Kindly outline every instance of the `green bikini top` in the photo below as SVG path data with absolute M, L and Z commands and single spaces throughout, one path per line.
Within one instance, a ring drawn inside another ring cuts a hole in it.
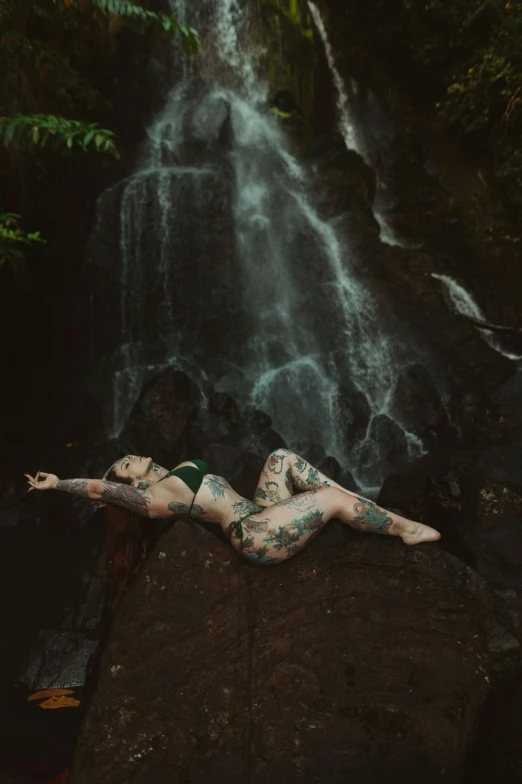
M 210 471 L 208 465 L 204 460 L 194 459 L 189 461 L 195 464 L 192 466 L 182 466 L 170 471 L 167 476 L 175 476 L 181 479 L 192 491 L 195 495 L 197 493 L 203 480 L 204 475 Z

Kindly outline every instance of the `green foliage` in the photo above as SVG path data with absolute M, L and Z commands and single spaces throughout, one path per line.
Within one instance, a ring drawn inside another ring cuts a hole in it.
M 94 63 L 96 72 L 97 47 L 103 46 L 105 58 L 110 59 L 114 38 L 111 15 L 115 15 L 142 28 L 153 26 L 170 36 L 179 35 L 186 54 L 197 54 L 201 47 L 197 31 L 182 24 L 172 15 L 151 11 L 128 0 L 36 0 L 13 0 L 4 9 L 0 0 L 0 74 L 0 147 L 17 149 L 17 155 L 5 155 L 2 160 L 4 176 L 19 177 L 21 182 L 34 175 L 35 168 L 41 175 L 49 158 L 45 154 L 67 153 L 72 150 L 104 152 L 119 158 L 114 133 L 96 123 L 68 118 L 71 114 L 87 108 L 91 110 L 110 104 L 101 93 L 104 84 L 97 90 L 92 84 Z M 19 227 L 20 216 L 16 213 L 0 213 L 0 264 L 19 262 L 32 244 L 44 242 L 38 232 L 26 233 Z M 41 153 L 35 158 L 35 150 Z
M 5 117 L 0 117 L 0 141 L 7 146 L 11 144 L 21 144 L 37 145 L 43 147 L 53 142 L 55 147 L 60 146 L 70 150 L 75 144 L 83 150 L 91 149 L 104 152 L 108 152 L 118 159 L 119 153 L 114 143 L 115 134 L 109 130 L 101 128 L 97 123 L 85 123 L 51 115 L 35 114 L 33 115 L 19 115 L 13 118 Z
M 280 119 L 283 120 L 287 120 L 291 118 L 296 115 L 295 111 L 291 112 L 286 112 L 282 111 L 276 107 L 271 107 L 269 111 L 275 116 Z
M 65 106 L 72 107 L 80 104 L 92 108 L 100 101 L 100 95 L 72 64 L 70 58 L 45 41 L 28 37 L 15 30 L 8 30 L 2 36 L 0 50 L 0 70 L 4 76 L 0 85 L 0 105 L 9 105 L 15 97 L 16 103 L 30 105 L 35 103 L 34 94 L 38 93 L 39 102 L 58 102 Z
M 399 61 L 405 78 L 415 86 L 418 99 L 434 106 L 442 127 L 448 128 L 466 142 L 470 142 L 494 163 L 497 176 L 512 203 L 521 205 L 520 190 L 522 183 L 522 154 L 520 150 L 520 138 L 522 134 L 522 2 L 518 0 L 413 0 L 378 0 L 376 13 L 373 19 L 377 48 L 386 49 L 386 60 L 394 65 Z
M 154 12 L 135 4 L 129 0 L 90 0 L 90 2 L 81 2 L 81 0 L 52 0 L 56 4 L 64 4 L 69 8 L 78 8 L 88 10 L 95 9 L 105 14 L 112 13 L 128 19 L 137 21 L 142 24 L 150 24 L 159 25 L 171 38 L 177 34 L 181 37 L 186 55 L 196 54 L 200 52 L 201 46 L 198 33 L 194 28 L 181 24 L 174 16 L 159 12 Z
M 39 232 L 26 233 L 19 226 L 20 215 L 13 213 L 0 213 L 0 266 L 9 263 L 13 264 L 21 260 L 24 256 L 24 248 L 35 243 L 44 243 L 45 241 L 40 236 Z

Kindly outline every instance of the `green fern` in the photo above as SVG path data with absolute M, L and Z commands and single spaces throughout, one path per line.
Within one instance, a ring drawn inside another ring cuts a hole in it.
M 60 145 L 70 149 L 75 145 L 84 150 L 91 149 L 109 153 L 118 159 L 120 155 L 114 141 L 115 135 L 112 131 L 102 128 L 96 123 L 88 123 L 45 114 L 34 114 L 32 115 L 19 115 L 15 117 L 0 117 L 0 142 L 7 146 L 14 144 L 19 145 L 23 142 L 43 147 L 48 144 Z
M 35 243 L 46 243 L 41 237 L 39 232 L 24 232 L 19 226 L 20 215 L 13 213 L 0 213 L 0 266 L 9 263 L 13 264 L 21 260 L 25 256 L 24 248 Z
M 91 5 L 104 13 L 112 13 L 142 22 L 160 25 L 168 35 L 174 37 L 177 33 L 181 38 L 186 54 L 198 54 L 201 50 L 201 45 L 198 33 L 194 28 L 180 23 L 174 16 L 159 12 L 154 12 L 135 4 L 129 0 L 91 0 Z M 67 5 L 77 7 L 77 0 L 68 0 Z

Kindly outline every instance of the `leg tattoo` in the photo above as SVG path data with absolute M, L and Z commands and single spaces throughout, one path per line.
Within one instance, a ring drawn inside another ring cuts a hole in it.
M 388 516 L 387 511 L 380 508 L 370 500 L 358 498 L 358 502 L 353 507 L 355 515 L 350 524 L 354 527 L 362 531 L 386 534 L 393 523 L 392 518 Z

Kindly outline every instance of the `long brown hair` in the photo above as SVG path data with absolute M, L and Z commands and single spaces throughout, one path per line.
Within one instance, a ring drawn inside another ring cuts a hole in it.
M 144 520 L 128 511 L 112 504 L 107 505 L 106 546 L 108 565 L 109 589 L 109 605 L 111 610 L 115 610 L 125 592 L 131 577 L 138 569 L 145 554 L 146 544 L 146 533 L 143 526 Z M 119 477 L 112 468 L 104 478 L 108 481 L 132 485 L 132 477 Z

